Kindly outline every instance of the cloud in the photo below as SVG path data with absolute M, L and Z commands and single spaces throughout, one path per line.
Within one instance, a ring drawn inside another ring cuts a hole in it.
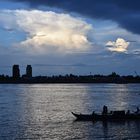
M 76 50 L 83 51 L 87 50 L 91 47 L 92 43 L 92 41 L 88 39 L 93 28 L 90 24 L 87 23 L 82 19 L 75 17 L 68 15 L 70 14 L 56 13 L 51 11 L 31 10 L 32 11 L 24 10 L 6 10 L 2 11 L 2 13 L 5 17 L 5 15 L 10 16 L 10 20 L 13 17 L 14 20 L 10 21 L 6 19 L 0 15 L 0 21 L 4 21 L 3 24 L 7 26 L 11 29 L 12 28 L 18 27 L 18 30 L 20 30 L 26 33 L 26 39 L 15 45 L 23 48 L 21 49 L 25 49 L 30 53 L 38 53 L 57 52 L 61 52 L 63 53 L 70 50 L 72 51 Z
M 138 55 L 140 58 L 140 49 L 136 49 L 138 50 L 134 50 L 133 53 L 134 55 Z
M 107 46 L 109 51 L 116 52 L 122 52 L 120 53 L 124 52 L 127 52 L 127 49 L 130 43 L 131 42 L 128 42 L 122 38 L 118 38 L 115 42 L 113 41 L 108 41 L 106 45 Z
M 32 7 L 46 6 L 60 8 L 71 12 L 77 12 L 83 15 L 88 16 L 93 18 L 104 19 L 109 19 L 109 20 L 117 22 L 120 26 L 134 33 L 140 34 L 140 27 L 139 29 L 140 21 L 140 7 L 139 9 L 140 1 L 138 0 L 127 0 L 127 2 L 123 0 L 105 0 L 107 1 L 100 0 L 96 1 L 98 0 L 44 0 L 40 1 L 34 0 L 22 0 L 22 2 L 26 2 L 27 3 Z M 21 2 L 21 0 L 6 0 L 8 1 Z

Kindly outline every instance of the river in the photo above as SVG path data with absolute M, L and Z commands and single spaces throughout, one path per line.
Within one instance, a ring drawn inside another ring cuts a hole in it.
M 42 140 L 79 140 L 120 140 L 132 140 L 130 139 L 139 140 L 140 138 L 140 121 L 120 122 L 110 122 L 106 123 L 98 122 L 75 122 L 75 118 L 71 113 L 72 111 L 78 113 L 92 113 L 93 109 L 96 112 L 101 112 L 103 105 L 107 105 L 110 110 L 127 110 L 129 109 L 135 111 L 137 106 L 140 106 L 140 84 L 2 84 L 0 87 L 0 140 L 20 140 L 24 139 L 31 140 L 29 139 Z

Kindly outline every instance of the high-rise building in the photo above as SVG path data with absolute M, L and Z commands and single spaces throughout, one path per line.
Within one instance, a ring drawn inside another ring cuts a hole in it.
M 27 65 L 26 70 L 26 76 L 31 78 L 32 76 L 32 69 L 31 65 Z
M 12 69 L 13 74 L 13 78 L 18 79 L 16 78 L 20 78 L 20 72 L 19 65 L 13 65 L 13 71 Z

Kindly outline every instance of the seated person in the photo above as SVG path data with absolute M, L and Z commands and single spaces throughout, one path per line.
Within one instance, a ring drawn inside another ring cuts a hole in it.
M 130 110 L 127 110 L 126 114 L 130 114 Z
M 140 111 L 139 107 L 137 107 L 137 111 L 135 112 L 136 114 L 140 113 Z

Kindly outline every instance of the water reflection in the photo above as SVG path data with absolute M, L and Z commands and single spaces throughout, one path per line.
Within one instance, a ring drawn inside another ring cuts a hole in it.
M 114 103 L 113 109 L 114 107 L 114 109 L 123 110 L 129 108 L 130 101 L 129 103 L 130 99 L 129 101 L 129 97 L 128 93 L 129 95 L 129 90 L 127 85 L 125 84 L 117 84 L 119 85 L 115 85 L 114 89 L 113 87 L 114 97 L 112 97 L 112 103 Z
M 111 139 L 136 139 L 140 138 L 139 131 L 140 133 L 140 129 L 136 127 L 140 124 L 140 122 L 138 121 L 127 121 L 125 122 L 107 122 L 102 124 L 104 136 L 104 138 Z

